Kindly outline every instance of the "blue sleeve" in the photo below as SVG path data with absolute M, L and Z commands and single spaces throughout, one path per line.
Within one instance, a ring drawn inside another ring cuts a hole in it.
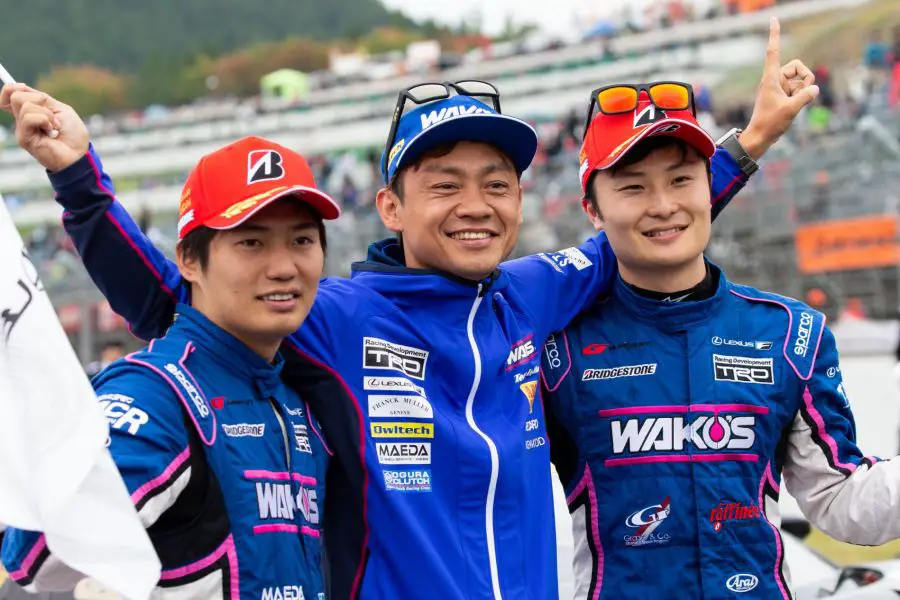
M 104 171 L 97 152 L 92 147 L 84 157 L 63 171 L 48 174 L 58 201 L 64 208 L 63 223 L 93 281 L 108 300 L 112 309 L 128 322 L 134 335 L 146 340 L 160 336 L 171 322 L 176 302 L 187 302 L 187 288 L 181 284 L 181 277 L 177 267 L 162 254 L 143 233 L 122 205 L 116 200 L 111 179 Z
M 502 267 L 508 274 L 513 284 L 527 303 L 526 307 L 535 324 L 537 339 L 544 340 L 552 332 L 561 330 L 579 313 L 610 288 L 616 273 L 616 260 L 605 233 L 601 232 L 579 246 L 550 253 L 540 253 L 504 263 Z
M 109 450 L 145 527 L 152 525 L 176 500 L 190 479 L 190 447 L 182 409 L 173 391 L 160 377 L 144 368 L 120 362 L 113 365 L 94 379 L 93 383 L 100 404 L 109 424 Z M 72 589 L 83 576 L 65 566 L 49 552 L 44 534 L 10 528 L 4 537 L 1 558 L 10 578 L 31 591 L 63 591 Z
M 357 325 L 369 312 L 365 297 L 366 289 L 347 279 L 328 277 L 320 281 L 315 300 L 310 312 L 298 331 L 288 339 L 288 343 L 297 351 L 332 369 L 338 369 L 347 359 L 347 348 L 355 348 L 360 337 L 359 329 Z
M 720 213 L 743 188 L 748 181 L 748 177 L 728 152 L 720 147 L 718 147 L 711 161 L 712 215 L 714 221 Z

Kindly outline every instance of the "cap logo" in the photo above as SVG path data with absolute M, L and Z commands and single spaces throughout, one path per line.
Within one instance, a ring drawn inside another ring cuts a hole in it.
M 658 127 L 650 134 L 651 136 L 668 134 L 673 133 L 680 129 L 682 127 L 678 124 L 673 124 L 663 125 Z
M 405 144 L 405 139 L 401 139 L 400 141 L 396 143 L 389 153 L 388 160 L 388 165 L 392 164 L 396 156 L 403 148 Z
M 264 181 L 268 181 L 281 179 L 285 174 L 282 164 L 283 160 L 281 154 L 274 150 L 253 150 L 248 155 L 248 174 L 247 183 L 251 184 Z
M 450 107 L 445 107 L 439 110 L 434 110 L 427 114 L 420 115 L 421 121 L 421 128 L 424 130 L 436 124 L 448 119 L 469 114 L 494 114 L 490 111 L 475 105 L 467 106 L 459 106 L 455 105 Z
M 652 103 L 639 111 L 635 111 L 634 122 L 634 128 L 636 129 L 640 127 L 649 125 L 667 118 L 668 117 L 664 110 L 658 108 Z
M 194 209 L 190 209 L 180 218 L 177 224 L 177 232 L 179 236 L 183 230 L 187 225 L 193 221 L 195 216 Z

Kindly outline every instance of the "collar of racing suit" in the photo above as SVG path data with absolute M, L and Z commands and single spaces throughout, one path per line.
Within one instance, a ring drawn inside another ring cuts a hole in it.
M 629 283 L 630 288 L 639 295 L 653 300 L 669 302 L 686 302 L 703 300 L 714 296 L 717 290 L 718 280 L 721 273 L 718 269 L 714 271 L 710 267 L 709 263 L 705 261 L 705 274 L 703 279 L 697 284 L 687 289 L 671 293 L 652 290 L 641 288 Z
M 276 355 L 275 359 L 271 364 L 239 340 L 207 318 L 204 314 L 186 304 L 177 304 L 174 322 L 169 332 L 184 336 L 191 340 L 194 347 L 202 349 L 206 355 L 210 356 L 223 367 L 231 371 L 240 373 L 253 380 L 264 396 L 268 396 L 282 384 L 280 375 L 284 362 L 280 353 Z M 188 360 L 187 356 L 182 360 Z
M 700 299 L 689 302 L 672 302 L 648 298 L 638 293 L 619 276 L 612 288 L 611 295 L 624 309 L 636 318 L 651 322 L 662 330 L 669 331 L 682 330 L 689 326 L 705 321 L 715 315 L 724 305 L 725 294 L 727 294 L 727 281 L 720 268 L 711 263 L 707 262 L 711 277 L 717 281 L 714 294 L 705 299 Z
M 424 295 L 451 295 L 460 294 L 468 297 L 472 296 L 473 289 L 481 285 L 481 296 L 490 291 L 497 292 L 506 287 L 506 281 L 499 269 L 495 270 L 491 275 L 480 281 L 469 280 L 437 269 L 423 269 L 406 267 L 402 243 L 395 237 L 374 242 L 369 246 L 366 261 L 353 263 L 350 277 L 355 278 L 364 274 L 420 276 L 418 277 L 404 277 L 402 291 L 419 296 Z M 399 291 L 396 277 L 391 277 L 386 283 L 391 289 L 392 295 Z M 366 275 L 367 284 L 372 285 L 374 277 Z M 442 278 L 446 283 L 440 281 Z

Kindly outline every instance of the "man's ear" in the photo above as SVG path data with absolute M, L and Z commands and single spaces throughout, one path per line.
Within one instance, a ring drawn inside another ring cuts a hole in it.
M 600 231 L 603 229 L 604 223 L 602 215 L 593 202 L 586 198 L 582 198 L 582 208 L 583 210 L 594 227 L 596 231 Z
M 194 283 L 198 281 L 201 270 L 200 261 L 196 256 L 186 256 L 184 252 L 181 243 L 176 248 L 176 264 L 183 278 L 190 283 Z
M 397 194 L 388 187 L 383 187 L 377 192 L 376 199 L 376 207 L 383 223 L 387 229 L 395 233 L 403 233 L 402 214 L 402 204 Z
M 523 223 L 523 202 L 524 188 L 519 181 L 518 190 L 518 198 L 519 202 L 518 207 L 518 223 L 520 227 Z

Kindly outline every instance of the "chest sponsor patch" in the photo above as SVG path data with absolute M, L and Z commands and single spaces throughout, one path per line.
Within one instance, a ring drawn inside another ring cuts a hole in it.
M 384 470 L 383 475 L 386 490 L 400 491 L 405 492 L 431 492 L 431 473 L 430 469 L 419 469 L 417 470 Z
M 538 256 L 548 262 L 557 272 L 562 273 L 563 269 L 571 266 L 580 271 L 592 266 L 593 264 L 581 250 L 575 247 L 571 247 L 552 253 L 539 253 Z
M 392 465 L 403 464 L 431 464 L 431 442 L 380 442 L 376 444 L 376 451 L 379 463 Z
M 715 377 L 716 381 L 727 381 L 739 383 L 758 384 L 765 384 L 770 385 L 774 384 L 773 358 L 758 358 L 742 357 L 714 354 L 713 359 Z
M 514 378 L 514 382 L 518 384 L 524 382 L 528 378 L 537 375 L 539 372 L 539 366 L 534 366 L 523 373 L 519 373 L 515 374 Z
M 305 424 L 293 424 L 293 428 L 296 445 L 298 451 L 310 454 L 312 454 L 312 451 L 309 440 L 308 429 Z
M 434 418 L 432 404 L 423 397 L 411 395 L 369 395 L 368 400 L 368 413 L 370 417 L 384 417 L 393 418 L 404 417 L 430 419 Z
M 263 437 L 265 430 L 265 423 L 255 424 L 240 423 L 236 424 L 227 424 L 223 423 L 222 426 L 223 432 L 230 437 Z
M 378 422 L 370 424 L 371 434 L 374 437 L 416 438 L 434 438 L 434 425 L 430 423 Z
M 515 369 L 517 367 L 534 359 L 537 351 L 533 343 L 533 334 L 529 334 L 528 336 L 513 345 L 508 356 L 506 369 L 507 371 Z
M 585 369 L 582 377 L 582 381 L 589 381 L 611 379 L 625 377 L 636 377 L 656 374 L 657 363 L 648 363 L 650 364 L 632 365 L 619 367 L 595 369 Z
M 420 349 L 398 344 L 377 338 L 365 337 L 363 341 L 363 367 L 370 369 L 382 369 L 399 371 L 415 379 L 424 380 L 429 352 Z
M 669 543 L 672 537 L 668 534 L 656 531 L 671 514 L 670 498 L 666 497 L 661 503 L 647 506 L 631 514 L 626 518 L 625 525 L 635 531 L 624 536 L 624 541 L 627 546 L 636 547 L 651 545 L 660 545 Z
M 412 392 L 424 397 L 426 392 L 422 387 L 417 385 L 403 377 L 376 377 L 368 376 L 364 378 L 364 389 L 368 391 L 405 392 Z

